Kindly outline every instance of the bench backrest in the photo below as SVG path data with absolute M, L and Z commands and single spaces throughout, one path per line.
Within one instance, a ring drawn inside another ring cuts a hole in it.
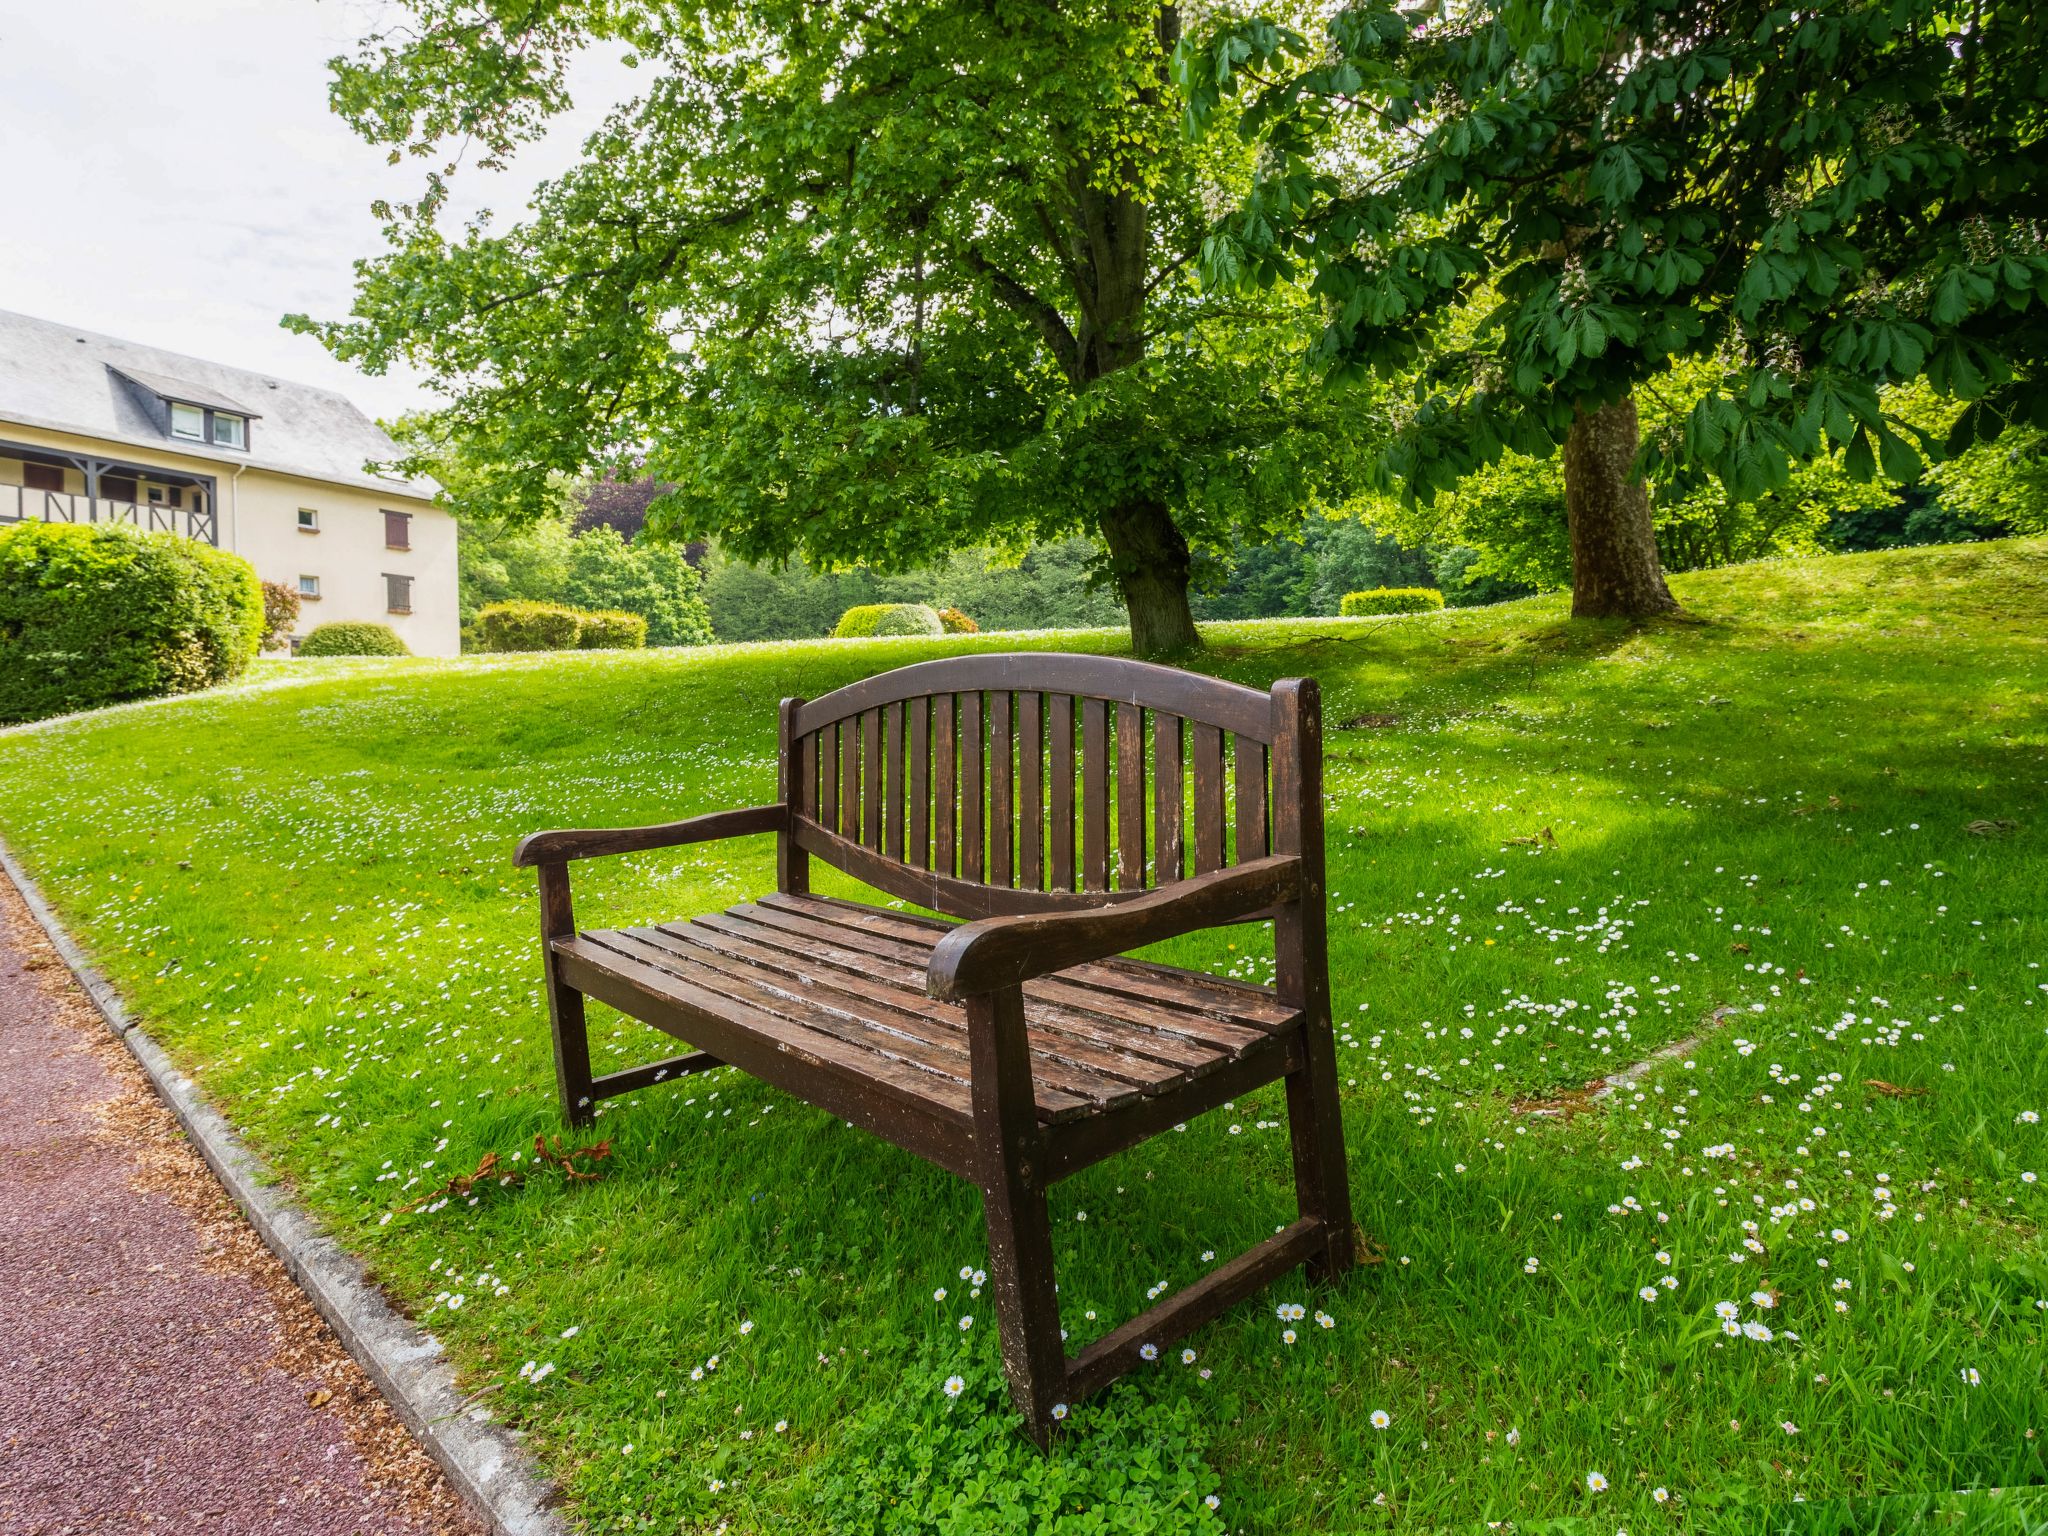
M 873 887 L 950 915 L 972 917 L 1108 905 L 1151 888 L 1272 854 L 1309 852 L 1317 904 L 1321 880 L 1320 720 L 1314 681 L 1288 678 L 1266 692 L 1177 669 L 1111 657 L 1034 652 L 963 656 L 916 664 L 857 682 L 814 701 L 785 700 L 781 725 L 781 795 L 793 813 L 780 869 L 784 889 L 807 889 L 806 855 L 814 855 Z

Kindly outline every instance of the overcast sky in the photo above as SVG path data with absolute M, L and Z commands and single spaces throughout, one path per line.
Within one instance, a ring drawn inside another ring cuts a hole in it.
M 0 183 L 8 197 L 0 226 L 0 307 L 341 391 L 374 416 L 387 417 L 428 400 L 414 378 L 368 378 L 331 359 L 314 340 L 286 333 L 277 322 L 287 311 L 339 318 L 351 303 L 351 262 L 381 246 L 371 200 L 410 198 L 421 186 L 422 161 L 394 167 L 326 110 L 326 60 L 349 47 L 389 9 L 376 0 L 108 0 L 0 1 Z M 605 108 L 613 75 L 595 63 L 578 73 L 578 113 L 501 177 L 467 171 L 457 181 L 456 218 L 485 205 L 508 222 L 537 181 L 562 169 Z

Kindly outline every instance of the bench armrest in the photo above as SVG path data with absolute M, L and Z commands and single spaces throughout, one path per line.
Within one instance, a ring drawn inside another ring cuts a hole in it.
M 613 829 L 540 831 L 525 837 L 514 852 L 514 865 L 523 867 L 683 845 L 705 841 L 784 830 L 787 825 L 787 807 L 779 803 L 710 813 L 660 825 Z
M 1300 895 L 1301 860 L 1289 855 L 1266 857 L 1162 887 L 1125 902 L 1096 908 L 987 918 L 956 927 L 935 946 L 928 968 L 927 991 L 935 999 L 956 1000 L 1017 984 L 1077 964 L 1107 958 L 1175 936 L 1244 919 Z

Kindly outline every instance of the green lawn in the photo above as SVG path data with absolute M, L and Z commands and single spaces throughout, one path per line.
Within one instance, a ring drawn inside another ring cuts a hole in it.
M 603 1178 L 573 1183 L 531 1159 L 534 1135 L 558 1131 L 538 983 L 535 892 L 508 855 L 527 829 L 657 821 L 770 796 L 775 701 L 928 655 L 1020 643 L 996 637 L 434 662 L 299 663 L 214 694 L 0 733 L 0 828 L 155 1034 L 539 1449 L 592 1530 L 1025 1530 L 1005 1506 L 1039 1501 L 1041 1531 L 1340 1530 L 1582 1516 L 1588 1532 L 1731 1529 L 1808 1504 L 2044 1482 L 2048 1170 L 2048 542 L 2013 542 L 1739 568 L 1679 580 L 1692 623 L 1566 626 L 1561 598 L 1419 618 L 1216 626 L 1209 666 L 1247 684 L 1313 673 L 1326 697 L 1334 981 L 1357 1215 L 1385 1259 L 1321 1294 L 1292 1279 L 1073 1417 L 1061 1451 L 1042 1465 L 1004 1427 L 977 1197 L 965 1186 L 793 1100 L 724 1072 L 605 1105 Z M 1283 1110 L 1269 1089 L 1057 1188 L 1065 1320 L 1076 1345 L 1293 1215 Z M 583 921 L 650 921 L 731 903 L 772 883 L 761 839 L 582 866 Z M 1631 1089 L 1583 1113 L 1529 1112 L 1694 1035 Z M 1262 977 L 1266 955 L 1216 940 L 1163 947 L 1161 957 Z M 494 1151 L 527 1177 L 403 1210 Z M 607 1014 L 594 1024 L 607 1064 L 647 1058 L 663 1038 Z M 1114 649 L 1096 633 L 1023 642 Z M 1309 1309 L 1290 1345 L 1275 1306 Z

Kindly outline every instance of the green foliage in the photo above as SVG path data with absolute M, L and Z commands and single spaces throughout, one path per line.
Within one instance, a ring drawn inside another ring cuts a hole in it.
M 1008 1403 L 992 1327 L 970 1348 L 927 1348 L 898 1372 L 901 1384 L 892 1397 L 864 1414 L 820 1482 L 819 1512 L 822 1527 L 838 1536 L 1008 1536 L 1022 1532 L 1057 1532 L 1085 1536 L 1221 1536 L 1228 1527 L 1203 1500 L 1215 1492 L 1215 1478 L 1203 1459 L 1207 1434 L 1202 1405 L 1183 1396 L 1150 1400 L 1134 1385 L 1073 1410 L 1049 1454 L 1040 1454 L 1022 1435 Z M 959 1395 L 947 1396 L 945 1382 L 960 1376 Z
M 552 507 L 561 481 L 621 463 L 673 487 L 649 512 L 649 528 L 689 537 L 718 534 L 739 559 L 898 571 L 934 564 L 956 549 L 1098 535 L 1116 547 L 1109 574 L 1182 576 L 1185 546 L 1215 554 L 1295 528 L 1303 513 L 1340 494 L 1372 425 L 1357 403 L 1328 396 L 1288 360 L 1315 332 L 1317 305 L 1289 286 L 1233 296 L 1204 292 L 1188 275 L 1214 197 L 1244 187 L 1253 156 L 1232 141 L 1186 142 L 1164 73 L 1180 20 L 1174 7 L 1091 2 L 1080 10 L 896 0 L 850 9 L 773 4 L 721 9 L 686 27 L 653 0 L 573 0 L 476 24 L 468 0 L 406 0 L 397 22 L 336 64 L 333 102 L 359 133 L 401 155 L 472 142 L 487 165 L 535 137 L 566 104 L 566 62 L 591 44 L 626 43 L 653 78 L 590 138 L 583 160 L 541 187 L 516 228 L 477 223 L 452 238 L 435 224 L 449 188 L 436 174 L 416 204 L 386 209 L 386 252 L 361 264 L 352 320 L 291 323 L 372 370 L 410 362 L 447 386 L 446 433 L 462 444 L 498 507 L 535 519 Z M 1164 532 L 1155 550 L 1133 531 Z
M 1412 613 L 1439 610 L 1445 606 L 1442 592 L 1434 588 L 1379 588 L 1374 590 L 1346 593 L 1340 603 L 1340 615 L 1347 617 Z
M 939 615 L 930 605 L 909 603 L 858 605 L 844 612 L 833 631 L 833 637 L 842 639 L 888 636 L 937 635 L 946 632 Z
M 947 606 L 938 609 L 938 615 L 944 632 L 948 634 L 970 634 L 979 632 L 980 626 L 968 615 L 956 607 Z
M 0 721 L 26 720 L 133 699 L 198 690 L 239 675 L 257 652 L 265 627 L 264 594 L 253 567 L 239 557 L 169 533 L 142 533 L 120 524 L 78 525 L 22 522 L 0 532 Z
M 579 649 L 642 649 L 647 643 L 649 626 L 647 620 L 639 614 L 616 610 L 598 610 L 578 612 L 579 629 L 577 643 Z
M 263 606 L 263 629 L 260 638 L 260 650 L 285 650 L 292 629 L 299 619 L 302 607 L 300 594 L 286 583 L 265 581 L 261 583 Z
M 390 626 L 377 622 L 331 622 L 317 626 L 303 639 L 298 653 L 301 657 L 400 656 L 410 655 L 409 649 Z
M 1480 0 L 1456 14 L 1368 0 L 1333 12 L 1317 41 L 1269 21 L 1226 17 L 1175 56 L 1195 133 L 1226 108 L 1267 154 L 1247 199 L 1206 241 L 1201 264 L 1214 285 L 1241 290 L 1297 263 L 1310 270 L 1328 321 L 1310 356 L 1332 380 L 1401 379 L 1409 397 L 1398 434 L 1378 465 L 1381 486 L 1424 501 L 1510 453 L 1544 458 L 1563 439 L 1576 406 L 1638 392 L 1689 360 L 1712 364 L 1714 383 L 1645 447 L 1648 465 L 1683 496 L 1710 474 L 1739 505 L 1791 487 L 1791 465 L 1839 452 L 1852 480 L 1914 481 L 1928 460 L 1960 452 L 2017 422 L 2048 427 L 2048 253 L 2034 221 L 2048 188 L 2039 103 L 2048 39 L 2026 0 L 1990 0 L 1960 11 L 1940 0 L 1792 9 L 1767 0 Z M 1920 379 L 1963 409 L 1940 440 L 1886 407 L 1883 389 Z M 1340 178 L 1336 162 L 1370 169 Z
M 476 627 L 481 649 L 490 652 L 522 652 L 575 649 L 579 643 L 581 620 L 577 611 L 559 604 L 531 601 L 511 601 L 489 604 L 479 611 Z
M 647 644 L 660 646 L 708 644 L 713 637 L 709 611 L 702 594 L 700 574 L 689 564 L 678 546 L 645 539 L 628 544 L 614 528 L 598 524 L 568 541 L 568 561 L 558 600 L 587 611 L 618 609 L 640 615 L 645 620 Z

